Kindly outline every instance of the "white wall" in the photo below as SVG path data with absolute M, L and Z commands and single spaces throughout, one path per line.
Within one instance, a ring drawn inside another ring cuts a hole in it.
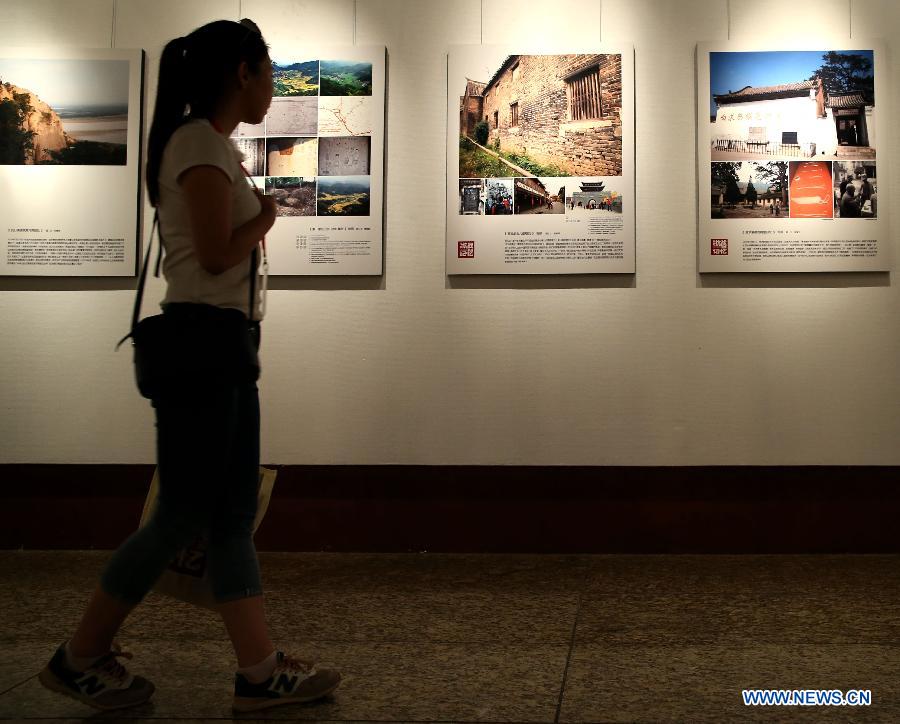
M 273 45 L 332 42 L 385 44 L 389 54 L 385 273 L 383 279 L 274 280 L 264 332 L 263 459 L 270 463 L 682 465 L 707 464 L 900 464 L 900 292 L 889 274 L 699 276 L 696 271 L 695 42 L 727 39 L 808 40 L 882 37 L 888 42 L 892 79 L 900 78 L 900 6 L 891 0 L 793 0 L 788 18 L 782 0 L 733 1 L 719 0 L 583 0 L 575 6 L 520 0 L 513 12 L 504 3 L 458 0 L 4 0 L 0 6 L 2 34 L 22 44 L 141 47 L 148 51 L 147 106 L 151 108 L 159 53 L 164 42 L 214 18 L 255 17 Z M 444 225 L 446 46 L 457 43 L 538 41 L 569 38 L 575 47 L 598 41 L 634 42 L 636 57 L 637 274 L 633 277 L 459 279 L 444 275 Z M 153 461 L 152 411 L 133 389 L 129 351 L 112 352 L 128 325 L 133 292 L 128 282 L 1 279 L 0 292 L 0 463 L 140 463 Z M 879 173 L 899 173 L 898 123 L 880 128 Z M 900 211 L 896 197 L 879 204 L 895 218 Z M 162 295 L 156 282 L 148 289 L 151 304 Z M 897 118 L 897 93 L 884 116 Z
M 797 133 L 797 142 L 801 145 L 816 143 L 815 153 L 836 154 L 837 140 L 834 117 L 821 118 L 817 115 L 817 99 L 807 96 L 727 104 L 718 108 L 711 138 L 716 139 L 746 140 L 750 138 L 750 127 L 764 127 L 765 133 L 760 140 L 781 145 L 784 131 Z

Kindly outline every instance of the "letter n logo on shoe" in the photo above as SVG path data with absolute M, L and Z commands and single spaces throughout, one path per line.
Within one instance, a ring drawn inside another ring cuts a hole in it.
M 101 692 L 106 688 L 105 684 L 101 683 L 97 676 L 91 675 L 76 682 L 80 689 L 86 694 L 92 697 Z
M 270 688 L 271 691 L 276 692 L 280 690 L 288 694 L 292 692 L 297 685 L 299 677 L 297 676 L 290 676 L 286 674 L 280 674 L 275 680 Z

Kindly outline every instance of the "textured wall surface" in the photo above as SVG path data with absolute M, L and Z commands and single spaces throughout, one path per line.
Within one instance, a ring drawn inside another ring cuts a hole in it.
M 214 18 L 253 17 L 279 57 L 304 43 L 383 44 L 388 49 L 385 275 L 374 279 L 272 279 L 263 340 L 263 459 L 288 464 L 492 464 L 667 465 L 900 464 L 899 293 L 893 274 L 697 275 L 696 266 L 697 211 L 695 45 L 700 41 L 736 40 L 820 47 L 880 36 L 888 43 L 890 87 L 900 78 L 900 6 L 893 0 L 795 0 L 783 25 L 781 0 L 729 3 L 724 0 L 583 0 L 575 13 L 524 0 L 512 14 L 505 5 L 474 0 L 191 0 L 7 0 L 0 4 L 0 27 L 20 44 L 147 49 L 147 108 L 152 107 L 159 55 L 165 41 Z M 632 277 L 447 278 L 444 271 L 446 55 L 448 44 L 518 43 L 524 52 L 595 52 L 598 42 L 634 44 L 636 64 L 636 146 L 637 273 Z M 0 463 L 152 462 L 154 454 L 152 410 L 135 392 L 128 350 L 112 351 L 129 324 L 134 281 L 0 279 Z M 879 130 L 879 173 L 898 175 L 900 125 L 884 124 Z M 893 220 L 891 245 L 897 245 L 898 198 L 883 200 Z M 149 312 L 162 295 L 162 285 L 151 279 L 145 305 Z M 895 119 L 900 109 L 895 93 L 882 116 Z

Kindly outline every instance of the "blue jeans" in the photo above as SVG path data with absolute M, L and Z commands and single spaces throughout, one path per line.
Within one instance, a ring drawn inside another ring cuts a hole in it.
M 156 511 L 147 523 L 126 540 L 112 557 L 101 579 L 101 586 L 110 596 L 134 605 L 141 601 L 178 552 L 204 533 L 208 536 L 207 565 L 215 599 L 220 603 L 262 594 L 257 556 L 252 537 L 257 504 L 259 469 L 260 410 L 256 382 L 246 382 L 203 389 L 187 388 L 153 399 L 156 416 L 159 493 Z

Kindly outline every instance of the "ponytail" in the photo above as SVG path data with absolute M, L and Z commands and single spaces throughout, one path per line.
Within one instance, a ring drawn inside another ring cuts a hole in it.
M 256 25 L 246 18 L 239 23 L 231 21 L 214 21 L 195 30 L 186 37 L 174 39 L 165 46 L 160 61 L 156 103 L 149 137 L 146 176 L 150 202 L 155 207 L 160 203 L 159 175 L 164 149 L 174 132 L 189 119 L 210 118 L 220 103 L 233 88 L 235 74 L 241 62 L 246 62 L 252 73 L 258 72 L 260 65 L 268 56 L 268 48 Z
M 185 60 L 186 45 L 185 38 L 180 37 L 171 41 L 165 46 L 160 60 L 156 101 L 148 142 L 148 156 L 146 172 L 147 187 L 151 205 L 155 207 L 159 204 L 159 173 L 164 149 L 172 135 L 187 119 L 186 115 L 188 96 L 186 85 Z

